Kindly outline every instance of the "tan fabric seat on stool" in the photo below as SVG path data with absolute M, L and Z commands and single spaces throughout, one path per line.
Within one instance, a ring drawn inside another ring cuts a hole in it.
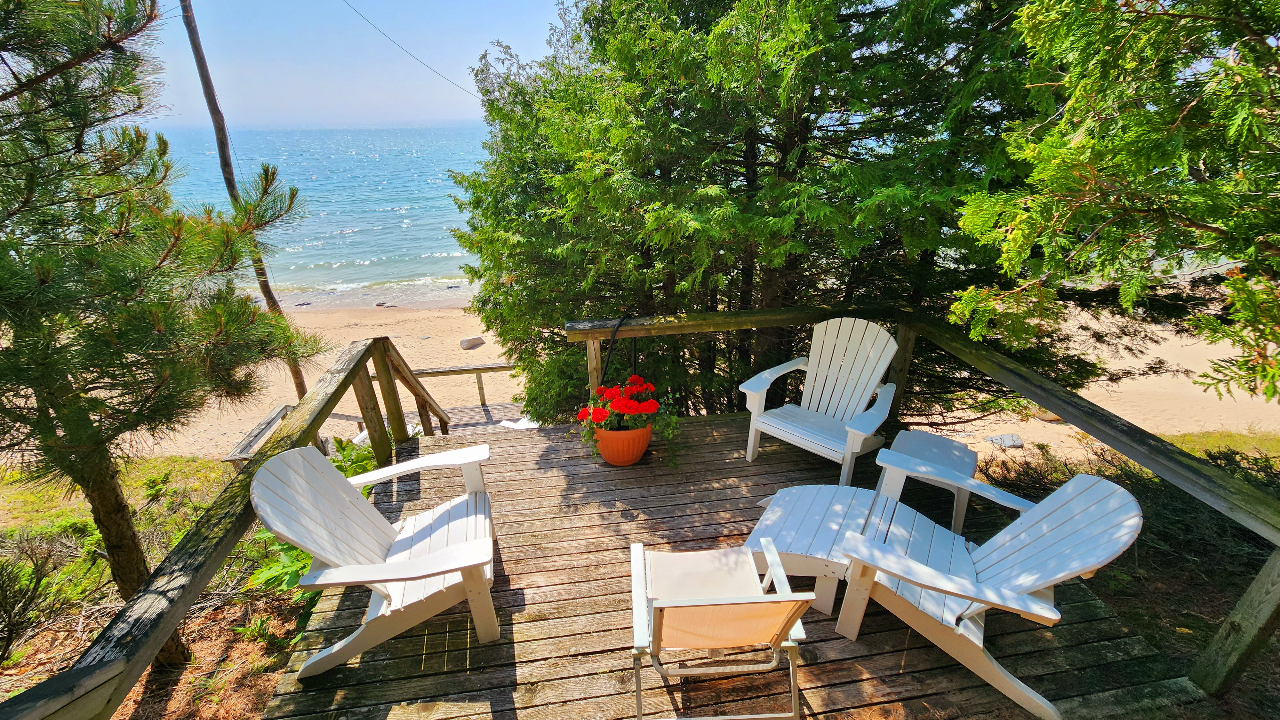
M 800 619 L 814 599 L 813 593 L 792 593 L 773 544 L 767 539 L 763 550 L 769 567 L 762 582 L 757 573 L 753 552 L 744 547 L 692 552 L 645 552 L 641 544 L 632 544 L 633 655 L 636 687 L 637 719 L 644 718 L 641 669 L 644 657 L 649 657 L 654 668 L 664 677 L 709 676 L 771 671 L 778 666 L 783 650 L 788 655 L 792 697 L 792 712 L 750 716 L 762 720 L 799 718 L 799 696 L 795 669 L 798 658 L 796 642 L 804 637 Z M 767 646 L 771 651 L 771 661 L 761 662 L 674 667 L 664 664 L 660 654 L 665 650 L 707 650 L 713 659 L 729 648 L 758 648 Z M 771 584 L 777 592 L 765 593 Z

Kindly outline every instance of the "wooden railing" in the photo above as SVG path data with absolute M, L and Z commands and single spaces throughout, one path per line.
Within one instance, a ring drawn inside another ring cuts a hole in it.
M 591 391 L 602 382 L 600 360 L 601 342 L 608 339 L 807 325 L 842 316 L 856 316 L 896 325 L 899 351 L 888 371 L 900 394 L 906 386 L 915 338 L 921 335 L 971 366 L 1036 403 L 1276 545 L 1280 546 L 1280 502 L 1241 480 L 1133 424 L 984 345 L 973 341 L 951 324 L 917 313 L 858 308 L 803 307 L 771 310 L 697 314 L 618 320 L 587 320 L 565 324 L 567 340 L 587 343 L 588 377 Z M 1249 661 L 1267 642 L 1280 624 L 1280 547 L 1277 548 L 1192 668 L 1188 676 L 1209 694 L 1221 693 L 1237 679 Z
M 509 372 L 515 369 L 515 365 L 508 363 L 489 363 L 481 364 L 421 369 L 416 369 L 412 371 L 416 378 L 470 375 L 474 375 L 476 380 L 480 406 L 487 406 L 482 374 L 494 372 Z
M 239 471 L 190 530 L 156 568 L 144 586 L 127 601 L 68 671 L 62 672 L 0 704 L 0 717 L 4 720 L 89 720 L 106 720 L 114 712 L 255 520 L 249 497 L 252 476 L 263 463 L 281 452 L 310 444 L 347 390 L 353 390 L 370 435 L 370 443 L 380 466 L 391 462 L 392 444 L 408 440 L 407 426 L 396 387 L 397 379 L 413 397 L 426 429 L 433 414 L 440 420 L 442 432 L 447 434 L 448 416 L 420 383 L 413 371 L 387 337 L 352 342 L 294 409 L 269 418 L 276 429 L 241 466 Z M 376 371 L 386 422 L 367 365 L 371 360 Z

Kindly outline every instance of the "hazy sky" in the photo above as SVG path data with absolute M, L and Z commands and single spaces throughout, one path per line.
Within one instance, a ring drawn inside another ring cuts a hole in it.
M 480 101 L 457 89 L 413 60 L 370 26 L 340 0 L 192 0 L 205 51 L 228 125 L 234 130 L 254 128 L 358 128 L 422 126 L 481 118 Z M 510 44 L 523 59 L 544 56 L 549 25 L 557 20 L 555 0 L 400 0 L 349 0 L 352 5 L 408 50 L 457 83 L 474 92 L 470 69 L 495 39 Z M 209 122 L 177 0 L 160 0 L 164 19 L 154 51 L 164 66 L 162 103 L 165 107 L 151 124 L 161 127 L 201 127 Z

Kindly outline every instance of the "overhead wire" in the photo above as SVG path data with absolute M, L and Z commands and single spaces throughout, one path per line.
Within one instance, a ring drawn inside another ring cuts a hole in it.
M 416 61 L 441 78 L 463 92 L 479 100 L 483 100 L 479 96 L 472 92 L 440 72 L 412 53 L 380 28 L 356 8 L 347 0 L 342 1 L 368 24 L 393 44 Z

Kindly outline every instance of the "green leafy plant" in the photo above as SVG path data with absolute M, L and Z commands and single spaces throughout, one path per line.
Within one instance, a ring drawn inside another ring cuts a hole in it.
M 270 543 L 270 551 L 275 557 L 263 563 L 251 576 L 245 587 L 251 588 L 258 587 L 277 593 L 287 593 L 295 589 L 301 576 L 305 573 L 312 560 L 308 553 L 290 544 L 278 541 L 269 530 L 263 529 L 255 533 L 254 540 Z
M 334 450 L 330 456 L 330 461 L 348 478 L 378 469 L 378 465 L 372 447 L 335 437 L 333 438 Z M 372 486 L 366 486 L 360 490 L 367 499 L 372 493 Z
M 172 470 L 166 470 L 163 474 L 149 476 L 143 480 L 144 497 L 148 505 L 155 503 L 170 493 L 171 489 L 171 484 Z
M 333 438 L 334 450 L 329 458 L 333 465 L 347 477 L 352 477 L 378 468 L 375 455 L 371 446 L 360 444 L 337 437 Z
M 248 640 L 265 644 L 269 644 L 274 638 L 270 631 L 270 618 L 263 616 L 255 616 L 246 626 L 232 628 L 233 632 Z

